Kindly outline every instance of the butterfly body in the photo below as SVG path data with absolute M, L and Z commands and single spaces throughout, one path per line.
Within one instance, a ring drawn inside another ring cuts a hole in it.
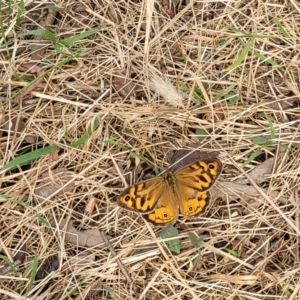
M 165 225 L 175 223 L 178 217 L 179 211 L 186 217 L 194 217 L 203 212 L 208 205 L 210 199 L 210 195 L 208 191 L 215 182 L 221 172 L 222 164 L 218 159 L 208 159 L 206 160 L 199 160 L 174 172 L 167 171 L 161 176 L 156 177 L 152 179 L 141 182 L 126 189 L 120 196 L 117 202 L 119 206 L 133 212 L 141 213 L 148 221 L 156 225 Z

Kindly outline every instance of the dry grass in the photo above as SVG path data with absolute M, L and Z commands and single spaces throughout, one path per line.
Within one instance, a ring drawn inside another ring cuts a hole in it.
M 41 1 L 29 1 L 19 20 L 17 1 L 2 1 L 0 42 L 1 128 L 0 178 L 1 194 L 0 253 L 3 267 L 9 268 L 8 262 L 15 262 L 15 269 L 1 273 L 0 286 L 1 299 L 74 299 L 300 299 L 299 237 L 299 102 L 300 6 L 297 0 L 257 1 L 192 1 L 173 7 L 158 1 L 58 1 L 56 14 Z M 161 228 L 145 223 L 142 217 L 120 209 L 115 200 L 125 186 L 168 168 L 173 152 L 199 139 L 206 132 L 199 148 L 218 150 L 225 169 L 212 192 L 214 199 L 204 214 L 189 221 L 181 216 L 176 224 L 182 244 L 179 254 L 170 251 L 167 243 L 160 238 Z M 53 39 L 37 35 L 21 35 L 28 31 L 44 28 L 55 34 Z M 199 247 L 193 246 L 187 235 L 191 232 L 205 239 Z M 59 222 L 73 219 L 76 228 L 63 227 Z M 45 272 L 35 281 L 35 271 L 42 268 Z M 164 81 L 162 90 L 152 83 Z M 193 263 L 200 253 L 200 260 L 193 270 Z M 110 239 L 110 244 L 102 240 L 104 235 Z M 36 62 L 39 68 L 29 70 Z

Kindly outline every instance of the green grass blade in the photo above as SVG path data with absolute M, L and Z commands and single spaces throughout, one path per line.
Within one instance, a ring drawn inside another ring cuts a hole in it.
M 16 273 L 17 271 L 16 267 L 15 267 L 14 263 L 11 262 L 6 256 L 0 255 L 0 261 L 3 261 L 4 265 L 8 265 L 13 272 Z
M 74 59 L 79 57 L 80 56 L 77 52 L 76 54 L 72 55 L 69 56 L 56 64 L 50 68 L 42 74 L 30 82 L 25 86 L 21 89 L 17 90 L 19 91 L 15 93 L 10 97 L 12 98 L 7 99 L 7 101 L 2 104 L 0 104 L 0 108 L 5 105 L 5 103 L 15 98 L 25 90 L 29 87 L 47 74 L 50 73 L 57 68 L 58 68 L 66 64 Z
M 93 28 L 95 29 L 91 29 L 84 32 L 75 36 L 65 39 L 59 41 L 59 43 L 65 46 L 73 46 L 75 42 L 76 42 L 85 38 L 98 32 L 99 30 L 99 28 Z
M 113 138 L 111 138 L 104 141 L 105 144 L 115 145 L 122 149 L 127 150 L 134 156 L 138 158 L 149 165 L 149 166 L 154 167 L 155 167 L 155 164 L 148 159 L 140 155 L 136 152 L 131 150 L 126 146 L 118 142 Z
M 274 126 L 272 122 L 272 121 L 268 115 L 264 112 L 266 118 L 268 122 L 270 129 L 270 133 L 271 137 L 270 140 L 273 140 L 275 137 L 275 131 Z
M 41 36 L 53 42 L 55 42 L 56 38 L 55 33 L 54 35 L 51 31 L 44 29 L 38 29 L 34 30 L 30 30 L 25 32 L 26 33 L 21 34 L 21 36 L 32 35 L 36 35 Z
M 273 60 L 260 53 L 256 51 L 254 51 L 254 55 L 256 56 L 263 61 L 268 63 L 273 66 L 277 67 L 279 71 L 280 70 L 283 74 L 285 71 L 286 70 L 282 67 L 278 67 L 280 66 Z
M 18 157 L 12 160 L 7 164 L 0 169 L 0 172 L 15 168 L 20 165 L 23 165 L 32 161 L 44 155 L 50 154 L 51 153 L 59 149 L 59 147 L 54 145 L 50 145 L 52 146 L 47 146 L 41 149 L 35 150 L 31 152 L 21 155 Z M 70 147 L 75 148 L 77 148 L 88 140 L 88 139 L 92 134 L 98 127 L 100 123 L 99 119 L 97 117 L 94 122 L 88 130 L 76 141 L 71 144 Z
M 36 159 L 42 156 L 50 153 L 54 151 L 59 149 L 58 146 L 48 146 L 41 149 L 35 150 L 31 152 L 21 155 L 18 157 L 12 160 L 0 169 L 0 172 L 15 168 L 20 165 L 23 165 Z
M 18 6 L 17 13 L 16 21 L 16 25 L 19 26 L 21 25 L 21 17 L 25 7 L 24 0 L 21 0 Z
M 230 30 L 236 33 L 240 33 L 242 35 L 238 36 L 234 36 L 235 38 L 239 37 L 237 38 L 243 37 L 250 38 L 267 39 L 271 39 L 278 38 L 278 36 L 274 35 L 266 35 L 252 34 L 254 33 L 244 31 L 233 27 L 229 27 Z
M 0 203 L 2 203 L 6 201 L 10 201 L 15 203 L 25 208 L 27 208 L 33 211 L 33 212 L 37 218 L 43 225 L 48 226 L 49 226 L 49 224 L 43 216 L 36 212 L 36 211 L 32 206 L 28 205 L 28 203 L 22 201 L 14 198 L 10 196 L 4 194 L 0 194 Z
M 232 98 L 232 94 L 231 96 L 230 93 L 233 89 L 235 89 L 237 85 L 235 84 L 228 87 L 228 88 L 222 91 L 214 97 L 212 102 L 215 102 L 223 98 L 227 99 L 228 98 Z
M 257 51 L 254 51 L 254 55 L 256 56 L 264 62 L 268 63 L 273 66 L 277 67 L 280 71 L 284 73 L 285 71 L 285 69 L 281 67 L 273 60 L 262 54 Z M 243 46 L 245 46 L 246 45 L 241 39 L 240 41 Z
M 193 266 L 192 271 L 196 271 L 194 270 L 198 267 L 201 257 L 202 257 L 201 252 L 199 252 L 196 258 L 196 259 L 193 260 L 192 263 Z
M 274 21 L 278 27 L 282 35 L 286 38 L 290 38 L 289 34 L 288 33 L 283 26 L 277 17 L 272 18 L 274 19 Z
M 244 167 L 250 163 L 258 156 L 261 154 L 261 150 L 259 149 L 258 149 L 254 151 L 250 156 L 242 165 L 242 167 Z
M 87 130 L 77 141 L 73 142 L 70 146 L 74 148 L 78 148 L 78 147 L 86 142 L 96 130 L 99 126 L 100 122 L 100 120 L 99 118 L 95 118 L 94 122 L 90 126 Z
M 37 273 L 38 265 L 38 256 L 35 254 L 34 258 L 31 265 L 26 269 L 26 273 L 28 273 L 23 275 L 26 275 L 30 273 L 30 280 L 28 285 L 27 294 L 29 293 L 31 289 Z
M 248 55 L 248 54 L 252 47 L 253 41 L 254 40 L 250 40 L 244 47 L 237 59 L 233 62 L 234 63 L 227 68 L 229 70 L 230 70 L 234 69 L 239 66 L 240 66 L 243 61 L 245 60 Z
M 228 252 L 230 254 L 236 257 L 240 257 L 240 253 L 237 252 L 231 249 L 227 248 L 223 249 Z

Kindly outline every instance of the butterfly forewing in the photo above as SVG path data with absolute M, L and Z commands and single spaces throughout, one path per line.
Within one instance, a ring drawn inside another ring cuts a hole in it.
M 208 206 L 210 198 L 210 194 L 208 191 L 214 183 L 219 175 L 222 169 L 222 165 L 220 161 L 216 159 L 212 160 L 201 160 L 194 163 L 188 166 L 182 168 L 176 171 L 174 175 L 177 181 L 177 191 L 179 207 L 182 214 L 186 217 L 193 217 L 198 215 L 203 212 Z
M 197 190 L 201 192 L 208 190 L 213 185 L 220 173 L 222 166 L 221 162 L 216 159 L 212 160 L 201 160 L 177 170 L 174 174 L 177 181 L 177 186 L 182 184 L 186 187 L 189 187 Z
M 152 179 L 139 183 L 128 188 L 122 193 L 117 201 L 118 205 L 122 207 L 131 211 L 139 212 L 145 214 L 151 212 L 156 206 L 158 201 L 162 196 L 164 188 L 163 179 L 162 177 L 157 177 Z

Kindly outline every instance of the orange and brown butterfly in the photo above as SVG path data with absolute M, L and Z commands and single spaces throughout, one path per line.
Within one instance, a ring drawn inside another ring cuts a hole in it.
M 148 221 L 156 225 L 166 225 L 175 223 L 178 217 L 179 212 L 186 217 L 194 217 L 202 213 L 209 204 L 210 196 L 209 190 L 213 185 L 222 171 L 222 162 L 216 158 L 211 159 L 204 159 L 198 160 L 173 172 L 167 170 L 163 175 L 133 185 L 126 189 L 120 196 L 117 201 L 119 206 L 130 211 L 142 214 Z

